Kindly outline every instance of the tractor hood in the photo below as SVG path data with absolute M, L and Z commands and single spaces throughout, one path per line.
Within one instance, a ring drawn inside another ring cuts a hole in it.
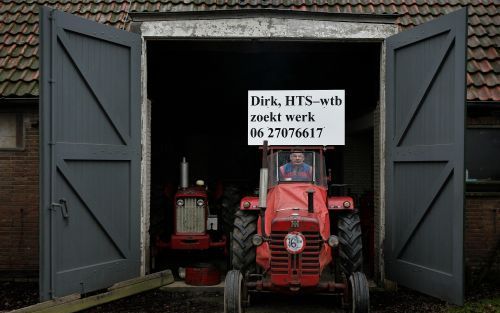
M 265 215 L 265 230 L 268 237 L 273 230 L 272 227 L 273 223 L 283 224 L 281 222 L 294 219 L 299 219 L 299 224 L 308 228 L 306 225 L 318 224 L 313 228 L 319 227 L 320 236 L 324 241 L 328 240 L 330 233 L 329 213 L 326 204 L 327 195 L 324 188 L 308 183 L 288 183 L 283 184 L 279 184 L 269 190 L 267 202 L 267 207 Z M 270 248 L 267 242 L 257 248 L 257 260 L 258 264 L 267 269 L 270 267 Z M 323 267 L 331 261 L 331 249 L 327 244 L 323 244 L 323 248 L 320 253 L 320 267 L 322 272 Z M 308 208 L 307 190 L 314 190 L 314 213 L 308 213 L 307 206 Z M 290 228 L 290 231 L 307 231 L 299 226 L 299 230 Z M 285 225 L 291 225 L 291 223 L 285 223 Z M 261 233 L 258 226 L 259 235 Z
M 293 213 L 299 213 L 299 216 L 317 218 L 319 223 L 320 232 L 324 240 L 328 240 L 330 226 L 329 224 L 328 209 L 326 205 L 326 189 L 307 183 L 292 183 L 290 184 L 280 184 L 272 188 L 269 192 L 267 201 L 266 218 L 266 233 L 270 234 L 272 221 L 276 218 L 283 218 L 289 216 Z M 314 190 L 314 213 L 310 214 L 307 210 L 308 205 L 307 194 L 307 190 Z
M 183 189 L 179 189 L 176 194 L 176 197 L 206 197 L 206 190 L 204 186 L 191 186 Z

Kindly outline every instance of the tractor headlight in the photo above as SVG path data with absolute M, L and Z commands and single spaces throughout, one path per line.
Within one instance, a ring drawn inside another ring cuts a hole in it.
M 203 199 L 198 199 L 196 202 L 198 206 L 203 206 L 205 202 L 204 201 Z
M 261 236 L 257 234 L 253 235 L 252 239 L 252 243 L 254 246 L 258 246 L 262 245 L 263 241 L 263 240 L 262 236 Z
M 339 242 L 338 238 L 336 237 L 338 236 L 332 235 L 328 238 L 328 241 L 327 242 L 330 247 L 334 248 L 338 246 Z
M 348 201 L 345 201 L 343 204 L 344 208 L 349 208 L 351 205 L 352 204 Z
M 249 201 L 245 201 L 243 204 L 243 207 L 246 209 L 250 208 L 251 204 Z
M 184 200 L 182 199 L 178 199 L 176 203 L 177 203 L 177 206 L 183 206 L 184 204 Z

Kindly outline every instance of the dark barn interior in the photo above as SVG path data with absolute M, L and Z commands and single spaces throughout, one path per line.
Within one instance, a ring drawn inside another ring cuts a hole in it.
M 202 178 L 212 192 L 227 184 L 237 185 L 243 193 L 249 193 L 257 187 L 261 157 L 258 147 L 247 146 L 247 90 L 300 90 L 345 89 L 346 109 L 346 145 L 327 152 L 327 167 L 332 169 L 334 184 L 362 182 L 363 188 L 354 186 L 346 191 L 356 195 L 369 194 L 373 197 L 373 165 L 374 143 L 373 113 L 379 98 L 380 66 L 380 43 L 247 40 L 243 41 L 189 40 L 152 40 L 147 42 L 147 93 L 152 105 L 151 155 L 151 235 L 170 228 L 166 208 L 170 207 L 171 195 L 179 184 L 180 161 L 184 156 L 189 163 L 190 183 Z M 364 174 L 356 177 L 361 169 L 366 169 Z

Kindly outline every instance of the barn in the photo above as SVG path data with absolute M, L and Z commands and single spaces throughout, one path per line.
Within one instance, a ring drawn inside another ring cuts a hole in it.
M 499 273 L 500 169 L 497 160 L 500 154 L 499 7 L 494 1 L 351 1 L 213 1 L 127 0 L 92 1 L 5 1 L 0 9 L 0 227 L 0 275 L 5 278 L 28 277 L 40 280 L 42 300 L 71 293 L 101 289 L 115 282 L 151 272 L 151 243 L 168 221 L 165 192 L 179 183 L 179 163 L 183 156 L 190 160 L 192 179 L 204 179 L 213 190 L 220 186 L 235 186 L 243 193 L 258 185 L 259 149 L 247 145 L 247 90 L 301 90 L 344 89 L 346 93 L 346 144 L 330 153 L 327 166 L 332 169 L 335 184 L 347 184 L 349 193 L 358 200 L 363 224 L 367 272 L 382 286 L 387 279 L 456 303 L 462 303 L 464 283 L 472 285 L 490 273 Z M 41 9 L 40 4 L 57 10 Z

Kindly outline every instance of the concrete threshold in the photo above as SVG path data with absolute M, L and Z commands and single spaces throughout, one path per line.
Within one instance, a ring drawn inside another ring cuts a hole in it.
M 224 290 L 224 282 L 222 279 L 222 282 L 216 285 L 208 286 L 199 286 L 189 285 L 184 282 L 186 281 L 176 281 L 171 284 L 160 287 L 161 292 L 162 291 L 169 292 L 195 292 L 193 293 L 202 292 L 223 292 Z
M 201 292 L 224 292 L 224 280 L 223 278 L 220 284 L 209 286 L 197 286 L 186 284 L 185 281 L 176 281 L 173 283 L 160 287 L 160 290 L 168 292 L 192 292 L 196 293 Z M 376 290 L 378 287 L 373 280 L 368 280 L 370 290 Z

